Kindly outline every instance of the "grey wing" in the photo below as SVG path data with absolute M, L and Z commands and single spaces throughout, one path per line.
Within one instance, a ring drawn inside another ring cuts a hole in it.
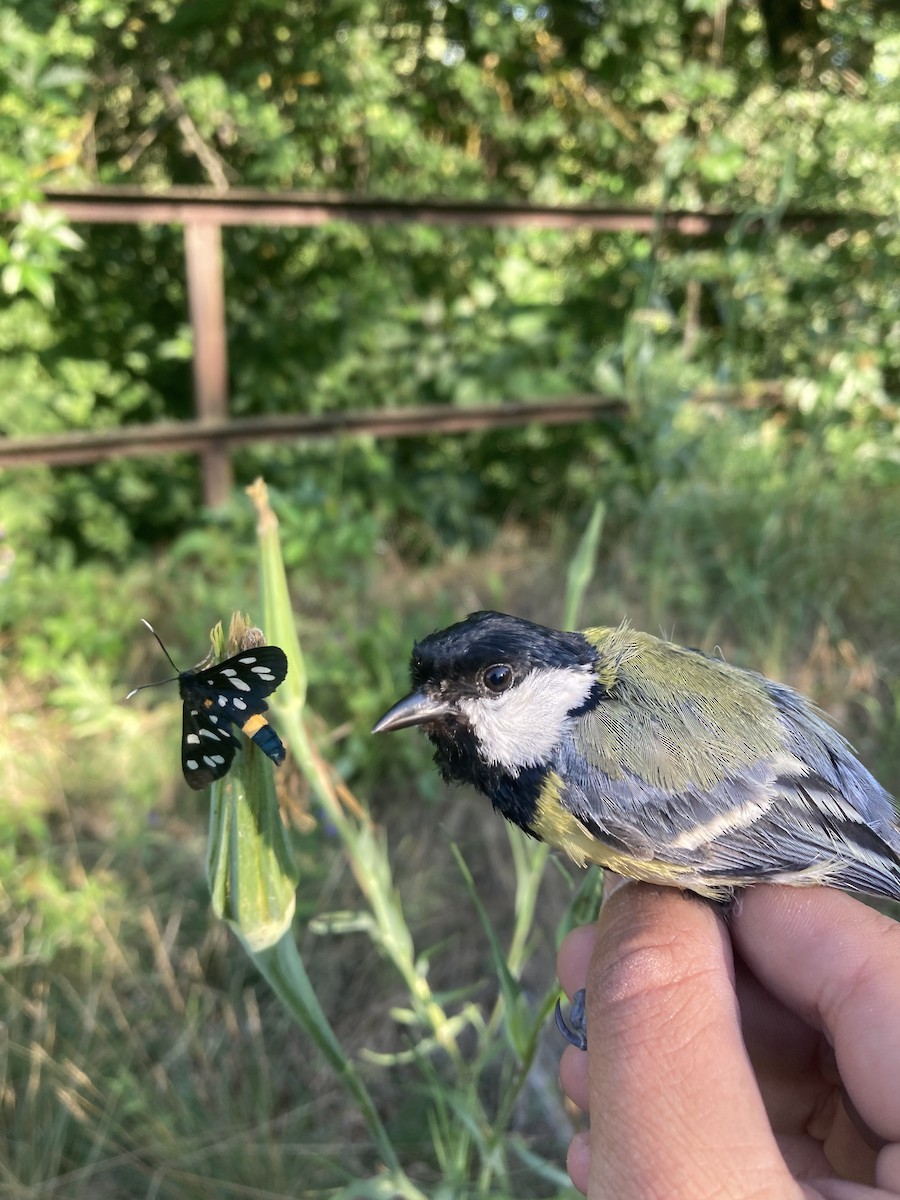
M 782 716 L 784 752 L 768 755 L 706 787 L 689 785 L 675 792 L 660 788 L 634 773 L 620 770 L 615 779 L 575 755 L 564 764 L 564 803 L 595 836 L 641 860 L 667 862 L 692 870 L 705 880 L 736 886 L 764 880 L 796 883 L 819 882 L 900 900 L 900 826 L 891 798 L 853 754 L 846 742 L 794 693 L 770 684 L 770 693 Z

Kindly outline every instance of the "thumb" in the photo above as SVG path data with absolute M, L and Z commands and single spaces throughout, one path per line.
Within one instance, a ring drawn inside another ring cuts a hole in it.
M 684 1200 L 713 1195 L 733 1197 L 800 1196 L 777 1147 L 742 1041 L 730 945 L 723 924 L 710 907 L 668 888 L 629 885 L 616 891 L 602 910 L 587 984 L 591 1129 L 588 1197 L 592 1200 L 645 1200 L 649 1197 Z

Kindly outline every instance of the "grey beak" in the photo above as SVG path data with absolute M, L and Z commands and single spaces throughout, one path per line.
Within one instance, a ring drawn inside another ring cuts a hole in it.
M 402 699 L 384 714 L 372 728 L 372 733 L 387 732 L 440 720 L 451 713 L 453 707 L 445 701 L 431 696 L 421 691 L 416 691 Z

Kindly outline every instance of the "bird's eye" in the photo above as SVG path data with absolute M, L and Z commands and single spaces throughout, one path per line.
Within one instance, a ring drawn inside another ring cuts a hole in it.
M 482 677 L 485 686 L 490 692 L 500 693 L 506 690 L 513 684 L 513 670 L 508 664 L 496 664 L 485 668 Z

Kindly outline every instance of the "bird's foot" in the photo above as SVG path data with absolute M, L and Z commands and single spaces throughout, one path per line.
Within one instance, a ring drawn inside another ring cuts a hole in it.
M 567 1020 L 563 1015 L 560 1001 L 556 1001 L 555 1020 L 558 1029 L 568 1042 L 583 1051 L 587 1049 L 586 993 L 584 989 L 579 989 L 573 997 Z

